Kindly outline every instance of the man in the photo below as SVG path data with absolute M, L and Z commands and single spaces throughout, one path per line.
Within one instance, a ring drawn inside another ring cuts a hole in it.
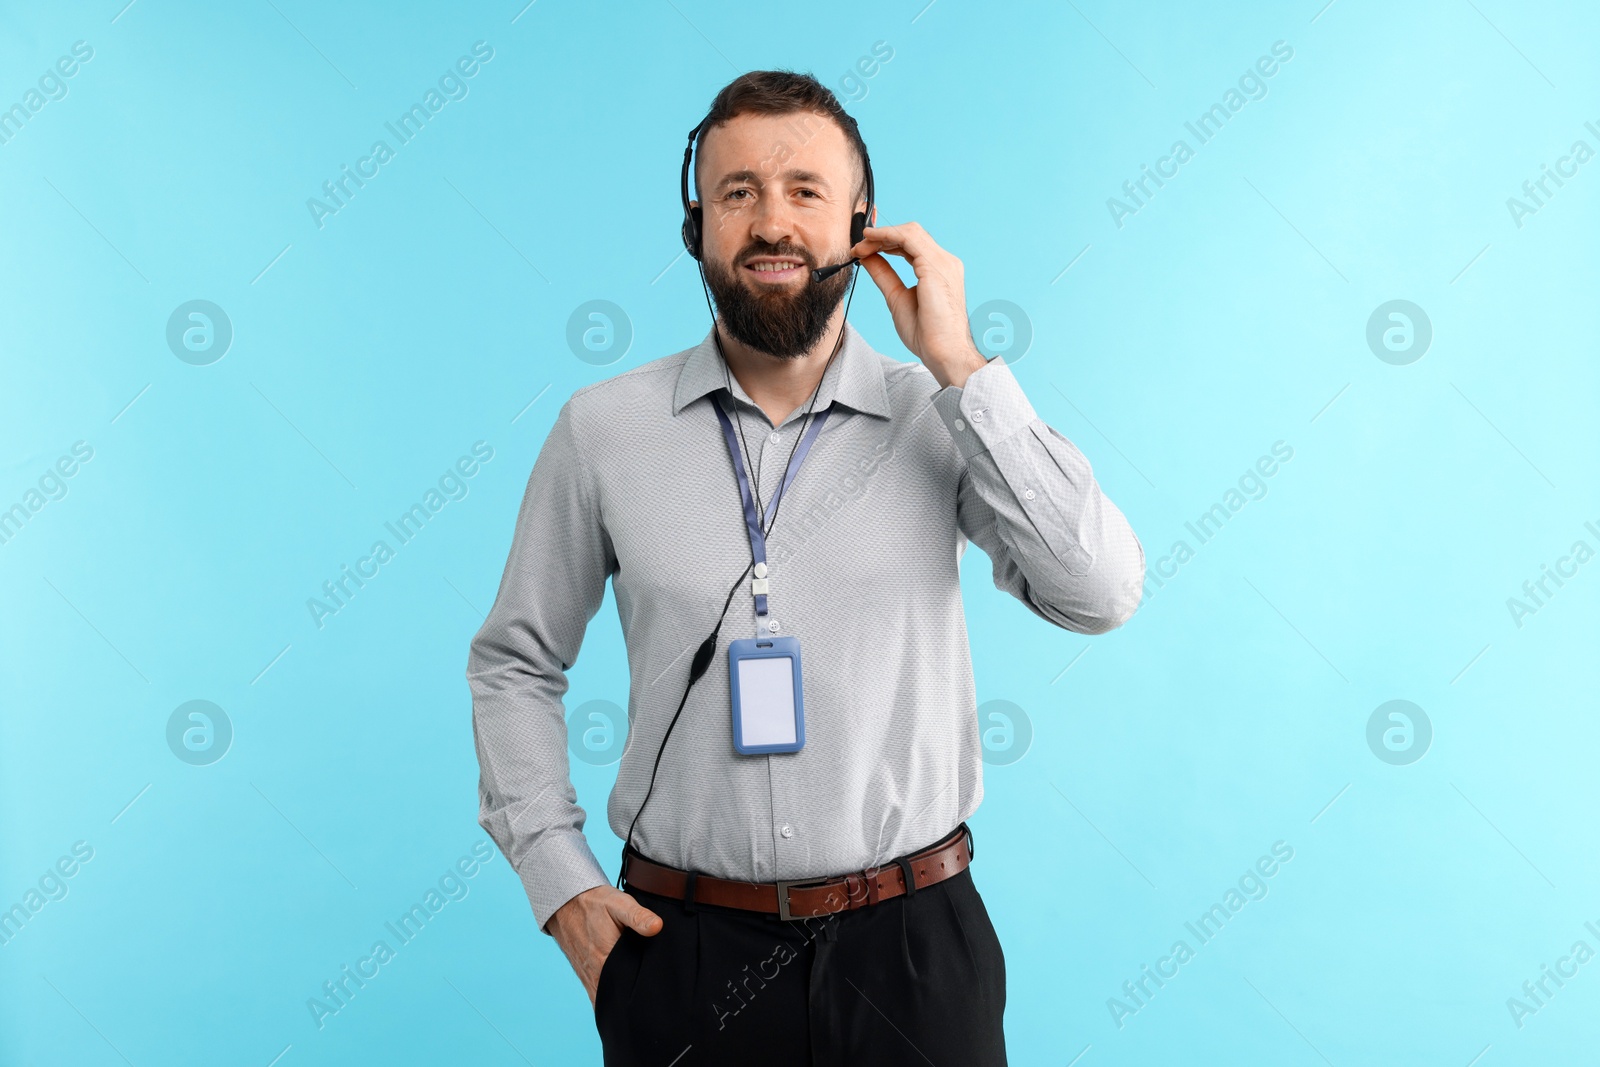
M 717 305 L 713 330 L 701 344 L 577 391 L 561 409 L 531 474 L 496 604 L 472 644 L 468 669 L 481 770 L 481 821 L 522 878 L 538 923 L 559 943 L 592 999 L 607 1064 L 840 1063 L 860 1053 L 959 1065 L 1004 1064 L 1005 969 L 1000 945 L 972 880 L 969 818 L 982 798 L 980 743 L 958 565 L 968 538 L 991 558 L 995 583 L 1053 625 L 1092 635 L 1120 626 L 1138 607 L 1143 549 L 1076 447 L 1038 418 L 1002 359 L 984 360 L 970 337 L 961 264 L 915 223 L 872 227 L 870 163 L 854 119 L 809 75 L 754 71 L 724 87 L 690 144 L 697 149 L 685 237 Z M 607 819 L 626 847 L 622 891 L 611 887 L 580 832 L 585 820 L 568 777 L 562 698 L 588 622 L 611 578 L 629 655 L 629 733 Z M 856 258 L 885 297 L 900 339 L 920 363 L 876 354 L 845 321 L 852 270 L 817 271 Z M 782 743 L 752 754 L 751 737 L 772 727 Z M 908 289 L 884 256 L 906 259 L 917 281 Z M 744 672 L 747 653 L 779 673 Z M 794 645 L 802 657 L 759 660 Z

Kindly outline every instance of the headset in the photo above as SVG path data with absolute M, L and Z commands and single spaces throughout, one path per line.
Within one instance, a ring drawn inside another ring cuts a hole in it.
M 707 116 L 689 132 L 682 166 L 680 187 L 684 217 L 682 228 L 682 238 L 688 254 L 698 262 L 702 257 L 702 232 L 703 208 L 692 206 L 690 196 L 690 175 L 692 158 L 697 138 L 711 117 Z M 851 248 L 861 242 L 875 205 L 875 190 L 873 173 L 869 156 L 863 143 L 857 146 L 862 154 L 866 191 L 865 211 L 852 213 L 850 228 Z M 852 259 L 840 264 L 812 270 L 812 282 L 820 282 L 856 262 Z
M 685 707 L 692 688 L 707 670 L 716 651 L 721 627 L 733 599 L 754 565 L 748 563 L 729 591 L 715 628 L 695 651 L 683 695 L 657 750 L 647 791 L 630 824 L 615 887 L 620 890 L 626 874 L 628 856 L 637 853 L 632 844 L 634 830 L 650 797 L 668 740 Z M 690 171 L 696 140 L 710 118 L 709 114 L 689 132 L 682 167 L 680 186 L 684 215 L 681 232 L 686 251 L 697 263 L 702 257 L 702 209 L 691 205 L 689 190 Z M 851 248 L 861 242 L 875 203 L 874 181 L 870 160 L 863 145 L 859 147 L 862 154 L 866 187 L 866 211 L 852 213 L 850 230 Z M 841 263 L 811 271 L 811 282 L 815 284 L 856 263 L 856 259 L 848 259 Z M 842 343 L 844 328 L 842 324 L 839 337 L 814 393 L 805 417 L 808 422 L 822 383 Z M 784 497 L 780 497 L 767 527 L 771 530 Z M 691 908 L 694 873 L 690 872 L 690 903 Z M 713 321 L 713 335 L 720 353 L 721 347 Z M 804 435 L 804 421 L 794 447 Z M 850 303 L 847 299 L 845 311 L 847 320 Z M 756 495 L 758 507 L 760 499 L 758 485 Z M 706 285 L 702 271 L 702 289 Z M 849 293 L 853 300 L 853 283 Z

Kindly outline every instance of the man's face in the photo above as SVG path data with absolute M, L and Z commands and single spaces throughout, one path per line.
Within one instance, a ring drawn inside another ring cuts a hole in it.
M 847 259 L 851 212 L 865 207 L 852 196 L 859 182 L 860 164 L 842 129 L 829 117 L 801 112 L 782 115 L 742 114 L 707 133 L 697 163 L 702 211 L 702 263 L 721 321 L 731 335 L 749 347 L 783 359 L 798 358 L 817 344 L 848 285 L 850 271 L 839 272 L 821 283 L 811 282 L 810 270 Z

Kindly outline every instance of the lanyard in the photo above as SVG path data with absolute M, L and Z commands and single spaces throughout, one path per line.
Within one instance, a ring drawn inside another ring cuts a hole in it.
M 755 568 L 755 577 L 752 582 L 756 614 L 764 618 L 767 614 L 766 537 L 761 526 L 736 433 L 720 402 L 713 396 L 713 405 L 721 425 L 737 477 Z M 812 422 L 791 459 L 782 481 L 774 493 L 770 504 L 774 517 L 782 495 L 799 470 L 830 411 L 831 406 L 815 414 Z

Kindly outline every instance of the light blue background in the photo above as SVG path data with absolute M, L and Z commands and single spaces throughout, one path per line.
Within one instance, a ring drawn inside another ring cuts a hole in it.
M 575 389 L 698 342 L 708 323 L 678 232 L 682 136 L 736 70 L 809 68 L 844 96 L 871 144 L 883 221 L 916 220 L 965 261 L 969 306 L 1000 298 L 1024 308 L 1035 337 L 1015 371 L 1041 416 L 1081 446 L 1155 562 L 1278 440 L 1294 457 L 1116 633 L 1091 639 L 1049 627 L 992 586 L 986 559 L 970 548 L 963 575 L 980 701 L 1011 700 L 1032 727 L 1021 759 L 995 729 L 974 873 L 1008 953 L 1008 1038 L 1014 1063 L 1551 1064 L 1593 1054 L 1600 962 L 1590 962 L 1519 1028 L 1505 1002 L 1599 923 L 1594 645 L 1600 564 L 1591 562 L 1518 627 L 1505 602 L 1597 525 L 1597 160 L 1517 226 L 1505 202 L 1600 123 L 1596 9 L 1477 0 L 1268 4 L 832 3 L 762 8 L 715 2 L 345 5 L 107 0 L 0 13 L 0 107 L 16 102 L 80 39 L 94 55 L 1 149 L 0 508 L 12 506 L 80 439 L 94 455 L 0 550 L 1 908 L 17 902 L 79 840 L 95 853 L 0 951 L 0 1060 L 8 1064 L 598 1063 L 588 999 L 499 856 L 321 1030 L 306 1005 L 478 841 L 476 771 L 464 670 L 468 642 L 495 592 L 527 474 L 560 403 Z M 320 230 L 305 204 L 480 39 L 495 57 Z M 495 457 L 320 630 L 305 605 L 479 440 Z M 1294 859 L 1122 1027 L 1107 1005 L 1279 840 Z M 626 701 L 625 653 L 609 596 L 574 667 L 569 702 Z M 191 767 L 167 747 L 168 716 L 194 698 L 222 706 L 235 733 L 222 761 Z M 220 304 L 235 332 L 224 359 L 195 367 L 167 348 L 167 317 L 194 298 Z M 1392 298 L 1420 304 L 1435 330 L 1423 359 L 1391 366 L 1366 346 L 1367 317 Z M 1419 704 L 1435 731 L 1423 759 L 1391 766 L 1367 747 L 1367 718 L 1391 698 Z M 574 308 L 596 298 L 626 309 L 632 348 L 604 367 L 576 358 L 564 338 Z M 1184 131 L 1277 40 L 1294 54 L 1208 145 Z M 1196 156 L 1119 229 L 1105 202 L 1183 136 Z M 614 767 L 572 762 L 594 850 L 613 871 L 620 845 L 602 817 Z M 905 360 L 876 290 L 863 282 L 852 317 L 874 345 Z M 894 57 L 848 93 L 843 76 L 881 40 Z

